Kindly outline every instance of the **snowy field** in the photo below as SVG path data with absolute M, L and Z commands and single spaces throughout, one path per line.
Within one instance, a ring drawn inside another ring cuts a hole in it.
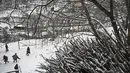
M 36 66 L 40 64 L 40 62 L 44 63 L 44 61 L 42 57 L 39 55 L 43 54 L 43 56 L 49 58 L 53 56 L 54 56 L 54 52 L 56 49 L 54 47 L 54 43 L 50 42 L 47 42 L 47 41 L 41 44 L 41 41 L 43 40 L 23 40 L 25 41 L 20 41 L 20 49 L 18 49 L 18 42 L 10 43 L 8 44 L 9 48 L 9 52 L 6 53 L 5 50 L 4 44 L 0 44 L 1 45 L 0 48 L 0 73 L 5 73 L 11 71 L 15 70 L 14 69 L 14 67 L 16 63 L 13 63 L 12 55 L 14 55 L 14 53 L 17 53 L 18 55 L 21 59 L 17 62 L 21 69 L 22 73 L 38 73 L 34 70 L 39 66 Z M 3 59 L 3 55 L 7 55 L 9 59 L 9 63 L 5 64 L 4 63 L 2 59 Z M 31 52 L 32 53 L 28 56 L 26 56 L 26 50 L 29 45 Z M 41 45 L 44 44 L 43 46 Z

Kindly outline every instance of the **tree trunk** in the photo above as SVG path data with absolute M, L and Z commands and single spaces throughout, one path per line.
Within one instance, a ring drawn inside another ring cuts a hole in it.
M 106 10 L 97 0 L 89 0 L 92 2 L 103 12 L 110 18 L 112 25 L 113 28 L 115 33 L 116 33 L 116 37 L 121 41 L 121 39 L 119 35 L 119 30 L 118 32 L 117 26 L 113 13 L 113 0 L 110 0 L 110 11 Z
M 128 33 L 127 42 L 130 47 L 130 0 L 125 0 L 126 2 L 127 13 L 126 22 L 127 27 L 125 28 L 128 28 Z
M 87 17 L 89 24 L 90 25 L 92 30 L 93 30 L 95 36 L 99 39 L 101 39 L 96 30 L 96 29 L 91 20 L 91 18 L 87 8 L 85 5 L 84 1 L 83 3 L 84 0 L 81 0 L 81 2 L 82 6 L 85 11 L 85 13 Z

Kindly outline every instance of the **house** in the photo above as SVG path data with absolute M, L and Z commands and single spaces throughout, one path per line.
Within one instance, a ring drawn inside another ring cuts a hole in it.
M 21 11 L 22 10 L 17 9 L 13 10 L 15 9 L 11 9 L 9 10 L 1 11 L 0 14 L 0 21 L 4 22 L 8 23 L 7 22 L 11 24 L 12 26 L 15 25 L 22 23 L 26 17 L 26 14 Z
M 0 26 L 0 34 L 3 33 L 3 29 L 5 29 L 9 34 L 10 32 L 9 33 L 10 26 L 6 23 L 2 23 L 1 21 Z

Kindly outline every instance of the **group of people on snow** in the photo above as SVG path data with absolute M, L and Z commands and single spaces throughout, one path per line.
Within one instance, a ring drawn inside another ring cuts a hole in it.
M 17 54 L 16 52 L 12 57 L 13 58 L 13 62 L 17 62 L 18 58 L 19 60 L 20 58 Z M 5 55 L 4 54 L 3 59 L 6 65 L 7 62 L 8 63 L 9 63 L 8 58 L 9 57 Z M 29 56 L 30 52 L 30 48 L 28 47 L 27 46 L 26 55 Z M 9 51 L 8 46 L 6 43 L 5 48 L 6 50 L 4 51 L 8 52 Z
M 16 52 L 12 57 L 13 58 L 13 62 L 17 62 L 17 59 L 20 59 L 17 54 Z M 3 59 L 6 65 L 7 62 L 8 63 L 9 63 L 8 58 L 5 54 L 3 57 Z
M 13 62 L 17 62 L 18 58 L 19 60 L 20 58 L 17 54 L 16 52 L 12 57 L 13 58 Z M 12 72 L 19 73 L 19 67 L 17 63 L 14 67 L 15 71 L 10 71 Z M 4 55 L 3 58 L 3 60 L 5 64 L 8 63 L 9 63 L 8 58 L 8 56 Z M 30 52 L 30 48 L 28 47 L 27 46 L 26 55 L 29 56 Z M 9 51 L 8 46 L 9 45 L 5 44 L 5 52 L 8 52 Z M 7 71 L 7 73 L 8 73 L 8 72 Z M 9 73 L 10 73 L 10 72 L 9 71 Z
M 16 52 L 12 57 L 13 58 L 13 62 L 17 62 L 17 59 L 20 59 L 17 54 Z M 3 59 L 6 65 L 7 61 L 9 64 L 8 58 L 5 54 L 3 57 Z M 14 67 L 15 71 L 13 72 L 18 73 L 19 73 L 18 66 L 18 65 L 17 63 Z

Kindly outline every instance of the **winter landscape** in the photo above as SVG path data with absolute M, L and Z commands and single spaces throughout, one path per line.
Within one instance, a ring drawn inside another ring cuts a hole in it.
M 18 46 L 18 42 L 15 42 L 8 44 L 9 48 L 9 52 L 5 52 L 5 44 L 1 43 L 1 51 L 0 49 L 1 54 L 0 58 L 2 59 L 3 57 L 3 55 L 5 55 L 9 57 L 9 63 L 5 64 L 3 60 L 2 61 L 1 59 L 0 66 L 0 73 L 4 73 L 12 71 L 14 71 L 14 67 L 17 63 L 19 65 L 20 71 L 22 73 L 37 73 L 37 66 L 38 68 L 41 63 L 45 63 L 46 65 L 46 63 L 42 56 L 43 56 L 49 59 L 50 58 L 52 57 L 55 58 L 55 54 L 56 48 L 61 47 L 62 47 L 63 43 L 64 42 L 70 39 L 62 39 L 62 41 L 60 40 L 60 36 L 59 38 L 56 38 L 55 41 L 51 42 L 53 41 L 49 41 L 45 40 L 43 43 L 42 40 L 37 40 L 33 39 L 31 40 L 27 40 L 19 41 L 20 45 L 19 44 L 20 48 L 19 50 Z M 14 53 L 17 53 L 18 55 L 21 59 L 17 60 L 19 61 L 15 63 L 13 61 L 12 55 L 13 57 Z M 31 50 L 31 54 L 28 56 L 26 55 L 26 51 L 28 46 L 29 46 Z M 90 36 L 82 35 L 83 36 L 79 35 L 82 33 L 78 34 L 75 34 L 76 36 L 85 38 L 88 37 Z M 69 38 L 73 38 L 70 36 L 69 34 Z M 65 36 L 68 37 L 68 35 Z
M 130 73 L 130 0 L 0 0 L 0 73 Z
M 5 52 L 4 45 L 5 44 L 0 44 L 2 45 L 1 47 L 1 51 L 0 49 L 1 54 L 0 58 L 2 59 L 4 54 L 5 55 L 8 56 L 9 60 L 9 63 L 5 64 L 4 63 L 3 59 L 2 61 L 1 59 L 0 66 L 0 73 L 5 73 L 11 71 L 15 70 L 14 69 L 14 67 L 16 63 L 13 62 L 13 58 L 12 57 L 14 53 L 17 53 L 18 55 L 21 59 L 17 62 L 20 67 L 20 68 L 22 72 L 23 73 L 38 73 L 36 72 L 35 71 L 36 67 L 39 67 L 36 65 L 40 65 L 40 62 L 44 62 L 43 58 L 39 55 L 44 54 L 42 55 L 49 58 L 53 56 L 54 54 L 55 49 L 52 43 L 47 44 L 42 47 L 40 43 L 37 43 L 37 47 L 35 43 L 34 44 L 35 40 L 31 40 L 29 41 L 34 43 L 30 43 L 29 45 L 28 40 L 23 40 L 25 41 L 20 41 L 20 46 L 21 46 L 20 50 L 18 47 L 18 43 L 16 42 L 8 44 L 9 48 L 9 52 Z M 29 46 L 31 50 L 31 54 L 28 56 L 27 57 L 26 52 L 27 46 Z M 43 48 L 45 49 L 42 49 Z

